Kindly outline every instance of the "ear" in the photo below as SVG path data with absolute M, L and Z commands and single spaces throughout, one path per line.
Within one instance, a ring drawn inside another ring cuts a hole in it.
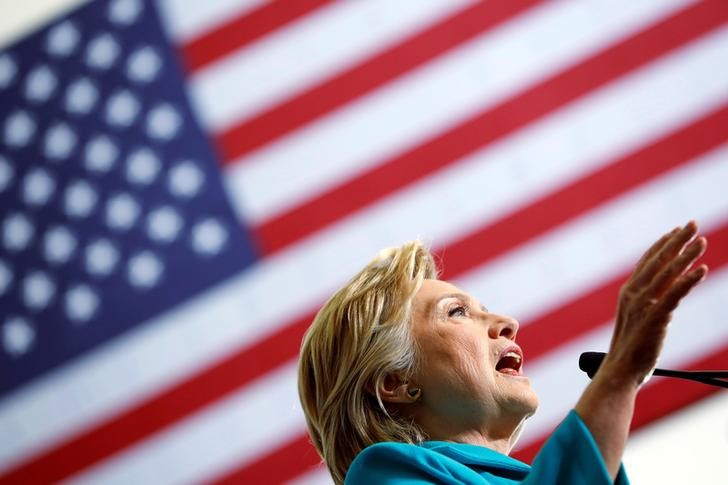
M 412 383 L 402 379 L 399 374 L 388 374 L 382 382 L 379 388 L 379 393 L 383 402 L 403 404 L 410 404 L 416 402 L 420 396 L 419 388 Z

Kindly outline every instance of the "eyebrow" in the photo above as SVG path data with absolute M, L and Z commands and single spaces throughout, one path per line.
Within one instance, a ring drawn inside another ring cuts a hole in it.
M 448 298 L 458 298 L 463 300 L 470 301 L 471 300 L 469 296 L 463 293 L 459 293 L 455 292 L 457 293 L 450 293 L 443 295 L 439 297 L 434 301 L 434 305 L 437 305 L 441 301 Z
M 441 301 L 450 298 L 458 298 L 465 301 L 470 302 L 472 301 L 470 297 L 464 293 L 448 293 L 439 297 L 430 304 L 429 313 L 433 313 L 433 311 Z
M 457 292 L 453 293 L 449 293 L 441 296 L 434 300 L 431 304 L 429 309 L 429 313 L 432 313 L 432 310 L 437 307 L 438 304 L 443 300 L 449 298 L 457 298 L 465 301 L 471 303 L 471 304 L 475 302 L 473 299 L 466 294 Z M 482 311 L 488 312 L 487 308 L 482 304 L 478 305 Z

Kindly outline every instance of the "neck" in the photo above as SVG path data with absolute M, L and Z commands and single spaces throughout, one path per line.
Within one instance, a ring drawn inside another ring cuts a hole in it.
M 442 441 L 470 444 L 485 447 L 499 452 L 503 454 L 508 455 L 515 444 L 519 436 L 527 416 L 500 417 L 496 420 L 477 423 L 468 423 L 464 422 L 454 425 L 453 420 L 444 421 L 437 419 L 429 419 L 421 416 L 417 421 L 427 435 L 429 440 Z

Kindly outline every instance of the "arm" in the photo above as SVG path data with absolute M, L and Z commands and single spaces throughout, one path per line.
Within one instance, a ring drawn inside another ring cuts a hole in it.
M 592 381 L 576 405 L 575 410 L 590 431 L 601 453 L 610 476 L 614 479 L 619 469 L 630 427 L 636 395 L 640 385 L 656 365 L 673 311 L 684 296 L 706 276 L 707 270 L 705 264 L 689 271 L 690 265 L 703 254 L 707 244 L 705 238 L 700 237 L 694 240 L 697 233 L 697 226 L 693 221 L 682 228 L 677 228 L 666 234 L 647 251 L 638 263 L 631 277 L 621 289 L 615 327 L 608 355 Z
M 628 385 L 620 378 L 608 377 L 592 383 L 588 386 L 575 407 L 576 413 L 581 417 L 595 441 L 611 478 L 615 479 L 620 466 L 626 443 L 632 418 L 637 390 L 637 386 Z

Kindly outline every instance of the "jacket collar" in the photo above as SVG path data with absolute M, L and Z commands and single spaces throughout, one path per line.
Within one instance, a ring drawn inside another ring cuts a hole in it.
M 495 468 L 500 469 L 505 469 L 517 472 L 529 473 L 531 467 L 525 463 L 491 449 L 484 447 L 475 445 L 441 441 L 425 441 L 420 446 L 441 454 L 457 461 L 465 465 L 482 467 L 491 469 Z

